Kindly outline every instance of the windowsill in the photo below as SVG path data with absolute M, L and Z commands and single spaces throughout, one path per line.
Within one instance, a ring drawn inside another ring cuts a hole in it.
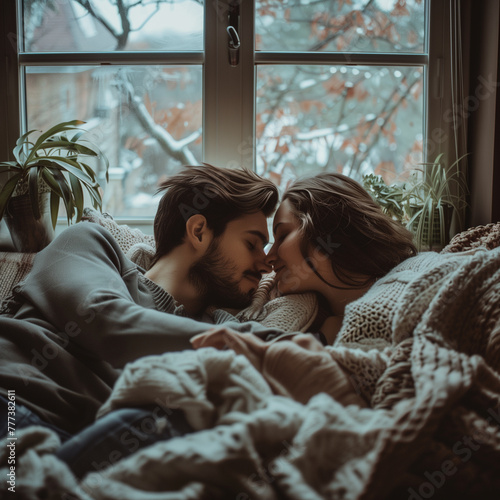
M 113 217 L 115 222 L 120 225 L 126 225 L 133 229 L 138 229 L 147 235 L 154 235 L 153 223 L 153 219 L 144 217 L 145 218 L 137 218 Z M 67 220 L 61 217 L 58 220 L 55 231 L 56 236 L 61 233 L 64 229 L 68 227 Z
M 131 219 L 118 217 L 114 220 L 121 225 L 127 225 L 133 229 L 138 229 L 147 235 L 154 235 L 153 224 L 153 219 L 149 218 L 137 219 Z M 16 250 L 14 246 L 7 226 L 4 220 L 0 220 L 0 252 L 15 252 Z M 64 218 L 59 218 L 56 226 L 55 233 L 56 237 L 58 235 L 68 227 L 67 222 Z

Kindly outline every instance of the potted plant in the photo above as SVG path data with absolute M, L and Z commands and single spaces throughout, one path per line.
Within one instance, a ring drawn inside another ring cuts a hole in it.
M 397 184 L 387 185 L 381 175 L 367 174 L 363 176 L 363 187 L 369 192 L 372 197 L 381 207 L 383 211 L 394 219 L 402 222 L 404 218 L 403 193 L 404 188 L 405 187 Z
M 39 251 L 49 243 L 52 238 L 59 211 L 61 198 L 65 206 L 68 225 L 76 217 L 77 222 L 82 218 L 84 203 L 83 187 L 90 195 L 94 208 L 102 209 L 102 198 L 94 169 L 86 163 L 89 158 L 102 158 L 105 164 L 106 182 L 108 178 L 109 162 L 96 145 L 81 137 L 86 131 L 80 127 L 86 122 L 76 120 L 57 124 L 32 141 L 31 137 L 35 130 L 28 131 L 18 139 L 13 150 L 15 161 L 0 162 L 0 173 L 7 172 L 11 174 L 0 191 L 0 219 L 5 218 L 17 251 L 30 252 Z
M 429 250 L 442 248 L 448 243 L 451 223 L 454 214 L 457 219 L 458 227 L 462 230 L 464 212 L 467 205 L 466 196 L 468 192 L 465 173 L 460 169 L 460 162 L 468 155 L 463 155 L 451 165 L 447 166 L 441 153 L 433 163 L 422 163 L 426 168 L 418 168 L 413 171 L 408 181 L 402 185 L 397 184 L 387 185 L 381 176 L 369 174 L 363 176 L 363 184 L 366 189 L 387 214 L 406 225 L 414 234 L 415 244 L 419 250 Z
M 468 192 L 465 173 L 460 169 L 460 163 L 466 155 L 459 158 L 451 165 L 447 166 L 443 158 L 443 154 L 439 154 L 433 163 L 422 163 L 426 168 L 416 169 L 410 177 L 403 190 L 402 202 L 408 218 L 407 227 L 414 233 L 416 246 L 420 250 L 440 249 L 448 243 L 451 222 L 454 215 L 457 219 L 458 227 L 463 228 L 464 211 L 467 205 L 466 196 Z

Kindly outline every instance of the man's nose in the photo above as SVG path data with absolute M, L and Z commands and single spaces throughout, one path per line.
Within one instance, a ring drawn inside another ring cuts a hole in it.
M 262 250 L 259 257 L 258 268 L 260 273 L 262 274 L 266 274 L 272 271 L 272 265 L 273 264 L 268 261 L 268 254 L 267 256 L 264 250 Z

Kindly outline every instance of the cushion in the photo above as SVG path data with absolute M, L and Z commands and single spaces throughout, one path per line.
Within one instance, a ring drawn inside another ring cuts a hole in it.
M 2 279 L 0 281 L 0 302 L 7 298 L 10 294 L 13 287 L 26 276 L 27 273 L 31 270 L 35 253 L 0 252 L 0 267 Z
M 151 264 L 155 251 L 155 241 L 153 236 L 144 234 L 140 229 L 134 229 L 124 224 L 119 224 L 114 220 L 112 216 L 106 213 L 101 213 L 91 208 L 85 208 L 83 214 L 82 221 L 86 221 L 96 223 L 107 229 L 113 235 L 120 247 L 129 259 L 147 271 Z
M 497 222 L 470 228 L 454 236 L 450 242 L 440 253 L 446 253 L 461 252 L 471 250 L 478 248 L 485 248 L 489 250 L 500 246 L 500 222 Z

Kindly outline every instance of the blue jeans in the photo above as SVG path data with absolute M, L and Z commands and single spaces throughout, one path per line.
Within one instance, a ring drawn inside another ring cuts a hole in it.
M 13 423 L 15 423 L 15 429 L 18 430 L 32 425 L 36 425 L 48 428 L 57 433 L 63 442 L 70 438 L 72 436 L 65 431 L 60 429 L 54 425 L 44 421 L 35 413 L 23 405 L 16 402 L 15 407 L 15 415 Z M 0 412 L 1 416 L 0 427 L 0 436 L 2 437 L 6 435 L 8 431 L 8 405 L 9 401 L 4 397 L 0 395 Z
M 126 408 L 114 410 L 98 420 L 65 442 L 57 452 L 57 457 L 66 462 L 77 478 L 81 478 L 88 472 L 94 472 L 105 468 L 130 455 L 136 451 L 158 441 L 184 435 L 193 431 L 182 410 L 161 409 L 157 407 L 149 406 L 140 408 Z

